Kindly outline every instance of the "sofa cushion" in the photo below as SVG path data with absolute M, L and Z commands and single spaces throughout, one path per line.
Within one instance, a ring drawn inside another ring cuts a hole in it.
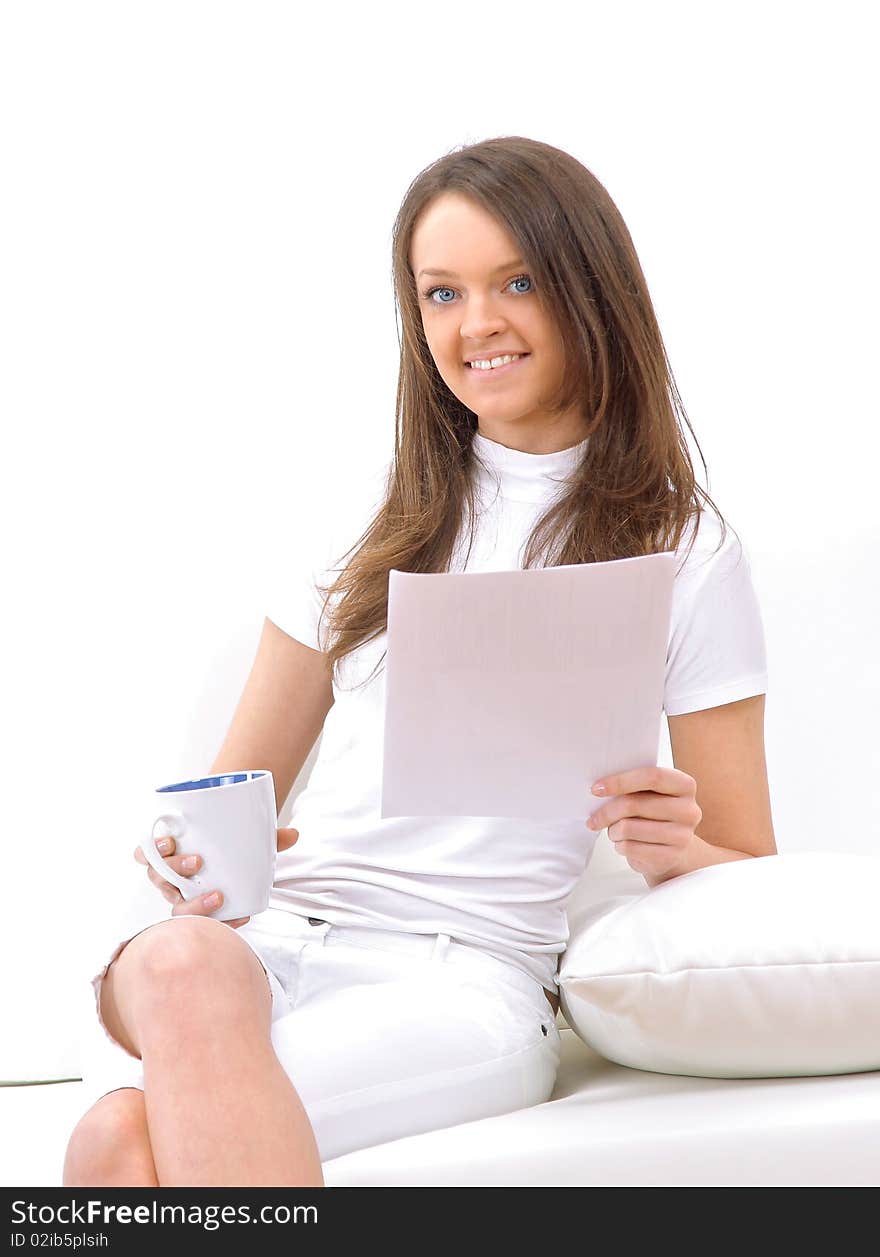
M 747 859 L 710 866 L 634 893 L 631 881 L 607 878 L 607 888 L 625 893 L 597 896 L 569 916 L 570 938 L 559 968 L 561 1013 L 584 1042 L 609 1060 L 651 1072 L 724 1078 L 781 1077 L 851 1073 L 880 1069 L 880 915 L 877 910 L 880 856 L 816 850 Z
M 524 1109 L 412 1136 L 341 1155 L 323 1164 L 327 1187 L 356 1186 L 760 1186 L 877 1186 L 876 1150 L 880 1142 L 880 1072 L 840 1077 L 731 1080 L 677 1077 L 622 1068 L 591 1051 L 565 1027 L 559 1076 L 551 1101 Z M 0 1183 L 7 1187 L 60 1187 L 66 1145 L 88 1102 L 82 1082 L 40 1086 L 0 1087 L 0 1129 L 15 1135 L 0 1140 Z

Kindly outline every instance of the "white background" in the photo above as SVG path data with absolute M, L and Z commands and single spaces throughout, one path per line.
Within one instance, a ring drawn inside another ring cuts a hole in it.
M 168 914 L 133 858 L 146 797 L 155 786 L 209 771 L 251 664 L 269 591 L 283 581 L 314 511 L 392 455 L 398 342 L 390 279 L 390 227 L 410 179 L 451 147 L 495 135 L 522 134 L 570 151 L 606 185 L 635 240 L 682 397 L 710 470 L 697 475 L 749 547 L 768 640 L 767 752 L 778 848 L 879 851 L 877 515 L 877 84 L 867 3 L 545 3 L 337 6 L 322 13 L 291 3 L 41 3 L 29 0 L 0 9 L 0 299 L 3 583 L 2 700 L 2 967 L 4 1015 L 0 1078 L 77 1074 L 76 1021 L 92 996 L 87 982 L 136 904 Z

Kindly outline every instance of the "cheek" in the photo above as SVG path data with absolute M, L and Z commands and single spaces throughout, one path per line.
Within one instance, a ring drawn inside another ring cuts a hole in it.
M 556 334 L 551 332 L 546 332 L 541 339 L 542 355 L 550 369 L 557 371 L 563 368 L 564 361 L 564 348 L 562 342 Z
M 438 372 L 446 385 L 457 397 L 467 385 L 467 380 L 463 373 L 466 369 L 448 354 L 444 355 L 438 354 L 436 360 Z
M 441 370 L 447 374 L 456 370 L 458 365 L 458 359 L 460 355 L 460 348 L 449 338 L 435 335 L 426 338 L 429 349 L 435 362 Z
M 561 356 L 561 347 L 556 336 L 541 322 L 531 326 L 524 324 L 518 330 L 522 338 L 528 345 L 533 355 L 534 363 L 542 372 L 557 370 Z

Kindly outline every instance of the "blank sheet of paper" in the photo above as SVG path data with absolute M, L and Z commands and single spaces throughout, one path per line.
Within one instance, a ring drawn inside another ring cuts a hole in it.
M 590 794 L 591 783 L 604 774 L 657 763 L 676 555 L 670 552 L 600 563 L 499 572 L 419 574 L 389 571 L 384 747 L 381 816 L 442 815 L 585 819 L 606 801 Z

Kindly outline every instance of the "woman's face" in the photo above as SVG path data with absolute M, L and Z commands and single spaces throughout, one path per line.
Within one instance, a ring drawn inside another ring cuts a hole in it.
M 584 415 L 574 412 L 550 414 L 546 402 L 560 386 L 564 368 L 563 344 L 555 326 L 539 302 L 534 283 L 518 253 L 517 245 L 506 229 L 481 206 L 459 193 L 442 193 L 422 213 L 413 232 L 410 255 L 425 336 L 440 375 L 456 397 L 477 415 L 480 434 L 509 448 L 535 453 L 555 452 L 582 441 L 587 434 Z M 471 358 L 487 360 L 510 353 L 526 355 L 501 369 L 469 366 Z

